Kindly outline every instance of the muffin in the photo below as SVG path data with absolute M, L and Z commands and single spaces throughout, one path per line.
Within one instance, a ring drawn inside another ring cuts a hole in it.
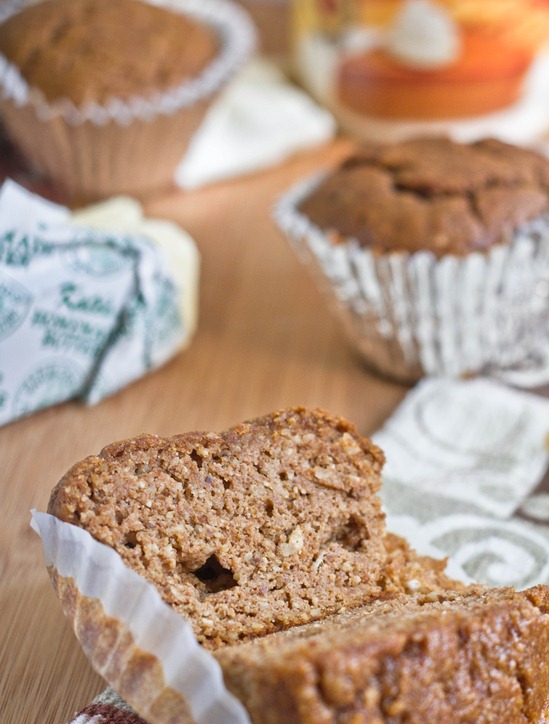
M 185 0 L 175 3 L 164 0 L 154 4 L 144 0 L 46 0 L 30 6 L 22 1 L 10 7 L 0 26 L 0 83 L 3 91 L 0 109 L 7 132 L 37 169 L 65 189 L 74 198 L 87 200 L 119 194 L 140 195 L 171 184 L 174 171 L 213 99 L 253 48 L 254 34 L 247 14 L 227 1 Z
M 306 265 L 311 268 L 364 360 L 376 371 L 407 383 L 426 375 L 458 376 L 496 371 L 537 368 L 549 354 L 549 160 L 531 150 L 487 138 L 468 145 L 435 137 L 414 139 L 392 144 L 363 146 L 331 173 L 310 177 L 283 196 L 274 215 Z
M 346 422 L 320 410 L 287 409 L 242 424 L 221 434 L 192 432 L 167 439 L 148 434 L 114 444 L 77 465 L 66 474 L 52 493 L 48 511 L 63 521 L 85 528 L 95 539 L 117 550 L 123 561 L 155 585 L 166 602 L 191 621 L 198 641 L 208 648 L 216 648 L 318 618 L 323 613 L 338 611 L 343 602 L 350 607 L 381 593 L 386 552 L 383 541 L 384 519 L 377 493 L 383 457 L 379 449 Z M 157 501 L 152 508 L 145 504 L 150 498 Z M 112 529 L 113 515 L 119 523 Z
M 220 432 L 188 432 L 168 438 L 145 435 L 112 444 L 73 466 L 53 489 L 47 514 L 35 513 L 33 522 L 42 537 L 50 575 L 63 609 L 92 665 L 140 715 L 150 722 L 222 722 L 226 724 L 316 724 L 320 722 L 539 721 L 549 692 L 549 666 L 545 656 L 549 641 L 549 586 L 539 585 L 522 591 L 460 583 L 444 575 L 445 562 L 415 553 L 402 538 L 386 532 L 379 494 L 384 453 L 347 421 L 322 410 L 298 407 L 279 410 Z

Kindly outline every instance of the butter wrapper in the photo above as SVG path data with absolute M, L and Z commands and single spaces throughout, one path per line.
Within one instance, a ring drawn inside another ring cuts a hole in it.
M 168 239 L 168 252 L 152 239 L 162 234 L 162 222 L 152 222 L 152 234 L 144 220 L 140 225 L 140 207 L 134 208 L 131 223 L 122 223 L 119 211 L 133 202 L 120 202 L 111 209 L 112 228 L 101 228 L 101 218 L 109 219 L 109 213 L 102 213 L 99 207 L 90 214 L 73 218 L 68 210 L 32 194 L 8 180 L 0 190 L 0 424 L 4 424 L 45 407 L 72 399 L 94 404 L 167 361 L 188 341 L 195 325 L 196 306 L 192 297 L 196 293 L 197 253 L 191 240 L 181 231 L 181 248 L 189 250 L 187 272 L 175 264 L 186 262 L 184 253 L 177 254 L 173 238 Z M 169 225 L 170 235 L 176 235 L 173 225 Z

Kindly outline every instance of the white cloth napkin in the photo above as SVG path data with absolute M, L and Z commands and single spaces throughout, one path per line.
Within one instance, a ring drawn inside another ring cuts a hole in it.
M 183 188 L 193 188 L 224 179 L 260 170 L 280 162 L 298 150 L 309 148 L 329 140 L 335 134 L 336 124 L 331 114 L 314 103 L 309 96 L 292 85 L 274 63 L 261 59 L 256 59 L 245 66 L 211 109 L 176 172 L 175 182 Z
M 520 589 L 538 583 L 549 584 L 549 477 L 548 471 L 549 400 L 533 394 L 515 390 L 495 381 L 480 378 L 466 381 L 435 379 L 423 381 L 411 391 L 373 440 L 384 450 L 387 459 L 383 477 L 382 495 L 390 529 L 407 538 L 418 551 L 437 557 L 449 556 L 449 573 L 467 582 L 475 580 L 490 585 L 512 585 Z

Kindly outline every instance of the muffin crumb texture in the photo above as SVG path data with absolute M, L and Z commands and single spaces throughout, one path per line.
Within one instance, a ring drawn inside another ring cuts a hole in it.
M 94 538 L 113 547 L 125 562 L 155 585 L 166 602 L 192 620 L 199 641 L 210 647 L 246 639 L 311 620 L 379 594 L 384 586 L 398 585 L 398 573 L 389 568 L 386 585 L 382 568 L 386 555 L 383 540 L 384 518 L 377 494 L 383 457 L 381 451 L 355 431 L 350 424 L 320 411 L 300 409 L 286 410 L 236 427 L 223 434 L 191 433 L 166 439 L 148 435 L 106 447 L 98 457 L 90 457 L 72 469 L 53 491 L 49 511 L 58 517 L 88 530 Z M 396 546 L 391 561 L 407 555 L 404 548 Z
M 523 591 L 463 584 L 445 575 L 445 561 L 418 555 L 402 538 L 386 531 L 378 493 L 384 453 L 346 421 L 324 411 L 298 407 L 282 410 L 233 427 L 224 433 L 189 433 L 168 438 L 146 435 L 114 444 L 73 467 L 53 490 L 48 512 L 83 529 L 118 552 L 126 564 L 154 584 L 163 599 L 191 623 L 199 641 L 211 651 L 221 667 L 226 687 L 243 703 L 253 724 L 361 724 L 445 722 L 509 723 L 540 722 L 549 696 L 549 586 L 539 586 Z M 131 671 L 121 670 L 112 684 L 131 704 L 135 686 Z M 85 626 L 102 631 L 104 617 Z M 65 586 L 53 573 L 54 584 Z
M 219 41 L 212 29 L 188 16 L 139 0 L 46 0 L 22 10 L 0 25 L 0 51 L 18 70 L 30 87 L 39 89 L 49 102 L 67 98 L 79 107 L 89 102 L 106 103 L 112 98 L 127 100 L 135 96 L 145 97 L 168 90 L 197 75 L 218 53 Z
M 335 241 L 353 237 L 363 246 L 381 250 L 430 251 L 437 256 L 448 254 L 462 255 L 508 241 L 521 225 L 549 212 L 549 160 L 534 151 L 492 139 L 486 139 L 463 145 L 441 137 L 414 139 L 387 145 L 364 145 L 321 183 L 300 206 L 300 211 L 321 229 L 333 231 Z
M 429 722 L 491 724 L 498 721 L 513 724 L 540 721 L 549 692 L 549 664 L 546 653 L 549 646 L 548 588 L 542 585 L 520 593 L 504 588 L 397 597 L 388 601 L 380 601 L 289 631 L 274 634 L 244 645 L 216 651 L 228 688 L 245 703 L 253 722 L 276 724 L 296 722 L 303 724 L 333 724 L 337 722 L 422 724 Z

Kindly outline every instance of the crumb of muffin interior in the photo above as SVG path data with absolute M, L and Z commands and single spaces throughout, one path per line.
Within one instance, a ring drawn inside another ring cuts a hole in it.
M 211 648 L 248 639 L 326 616 L 344 607 L 354 607 L 372 598 L 419 586 L 420 591 L 459 585 L 445 576 L 443 563 L 420 558 L 398 537 L 385 537 L 384 517 L 378 495 L 383 453 L 348 422 L 323 411 L 292 407 L 237 426 L 223 433 L 189 433 L 165 439 L 149 435 L 110 445 L 98 457 L 90 457 L 70 469 L 53 492 L 48 510 L 60 519 L 86 529 L 94 538 L 114 548 L 127 564 L 155 585 L 165 601 L 189 619 L 200 642 Z

